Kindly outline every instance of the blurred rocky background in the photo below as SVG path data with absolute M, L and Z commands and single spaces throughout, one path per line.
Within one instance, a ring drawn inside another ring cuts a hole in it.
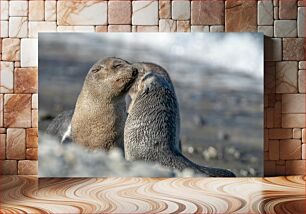
M 164 67 L 170 74 L 179 100 L 181 119 L 181 137 L 183 153 L 195 162 L 205 165 L 231 169 L 237 176 L 263 176 L 263 39 L 262 34 L 252 33 L 195 33 L 189 34 L 183 33 L 167 34 L 145 33 L 107 33 L 103 34 L 87 33 L 39 33 L 39 130 L 43 133 L 51 120 L 60 112 L 73 108 L 85 77 L 92 64 L 99 59 L 111 56 L 119 57 L 132 62 L 145 61 L 156 63 Z M 58 148 L 47 145 L 39 139 L 39 171 L 44 170 L 44 175 L 49 176 L 48 172 L 40 167 L 46 150 Z M 116 176 L 135 176 L 122 169 Z M 157 172 L 155 173 L 161 177 L 175 176 L 172 171 L 161 175 Z M 93 158 L 100 164 L 105 160 L 97 155 Z M 84 160 L 89 157 L 84 154 Z M 76 170 L 76 176 L 81 176 Z M 105 170 L 105 176 L 110 176 Z M 50 157 L 47 162 L 51 164 Z M 151 174 L 146 176 L 155 177 Z M 100 176 L 95 174 L 91 176 Z

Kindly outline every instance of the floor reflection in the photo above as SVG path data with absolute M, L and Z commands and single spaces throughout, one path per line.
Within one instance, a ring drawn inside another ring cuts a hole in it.
M 1 212 L 5 213 L 10 212 L 17 212 L 40 213 L 44 212 L 57 213 L 70 213 L 83 212 L 88 213 L 107 212 L 124 213 L 163 212 L 168 213 L 172 212 L 195 213 L 275 213 L 305 213 L 305 177 L 301 176 L 297 176 L 266 178 L 172 178 L 165 179 L 153 178 L 50 178 L 43 178 L 39 179 L 34 176 L 4 176 L 0 178 L 1 190 Z

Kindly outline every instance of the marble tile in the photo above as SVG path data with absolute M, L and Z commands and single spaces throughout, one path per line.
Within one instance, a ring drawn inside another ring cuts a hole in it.
M 1 61 L 0 64 L 0 71 L 1 69 L 0 76 L 1 74 L 0 83 L 0 93 L 12 93 L 13 91 L 13 74 L 14 66 L 13 62 L 7 62 Z
M 271 139 L 291 139 L 292 137 L 292 129 L 276 128 L 272 128 L 274 129 L 269 129 L 268 132 L 268 138 Z
M 131 32 L 131 25 L 108 25 L 108 32 Z
M 177 21 L 177 32 L 190 32 L 190 22 L 188 21 Z
M 305 37 L 305 12 L 306 8 L 304 7 L 299 7 L 298 10 L 297 25 L 298 33 L 298 37 Z
M 266 128 L 273 128 L 274 126 L 274 109 L 272 108 L 267 108 L 265 111 L 266 117 L 265 122 L 264 124 Z
M 20 60 L 20 39 L 14 38 L 7 38 L 2 40 L 2 59 L 8 61 L 16 61 Z
M 15 68 L 20 67 L 20 61 L 16 61 L 15 60 L 14 65 Z
M 8 29 L 8 23 L 10 22 L 6 21 L 0 21 L 0 37 L 3 38 L 8 37 L 9 33 L 8 32 L 9 27 Z
M 17 161 L 15 160 L 0 160 L 0 167 L 1 165 L 0 175 L 16 175 L 17 173 Z
M 110 1 L 108 4 L 108 24 L 131 24 L 131 2 L 129 1 Z
M 305 160 L 306 158 L 306 144 L 302 144 L 302 159 Z
M 171 17 L 171 1 L 169 0 L 165 1 L 167 0 L 162 0 L 160 1 L 159 2 L 159 19 L 170 19 Z
M 27 37 L 28 31 L 28 21 L 27 17 L 10 17 L 9 20 L 9 37 L 14 37 L 23 38 Z
M 282 62 L 277 62 L 276 65 L 276 93 L 296 93 L 297 91 L 297 72 L 298 74 L 297 66 L 297 62 L 291 62 L 293 61 L 284 62 L 286 61 Z
M 283 160 L 296 160 L 301 159 L 301 140 L 293 139 L 290 139 L 286 140 L 280 140 L 280 159 Z
M 108 28 L 107 30 L 108 26 L 106 25 L 102 26 L 104 25 L 100 26 L 96 26 L 95 28 L 95 32 L 107 32 Z
M 295 0 L 279 0 L 279 18 L 282 19 L 296 19 L 297 17 L 297 1 Z
M 274 109 L 273 122 L 274 128 L 280 128 L 282 125 L 282 121 L 281 106 L 281 101 L 276 101 L 275 104 Z
M 37 148 L 38 146 L 38 129 L 36 128 L 30 128 L 26 129 L 26 147 L 29 148 Z
M 275 62 L 265 62 L 264 67 L 264 93 L 270 94 L 274 94 L 275 93 L 276 77 L 275 79 L 276 67 Z
M 301 93 L 305 93 L 305 78 L 306 78 L 305 76 L 306 70 L 299 70 L 298 73 L 298 92 Z
M 212 25 L 214 26 L 210 26 L 210 32 L 224 32 L 225 29 L 223 25 Z
M 0 1 L 0 19 L 1 21 L 6 20 L 8 20 L 9 16 L 9 2 L 7 1 Z
M 188 1 L 179 1 L 175 0 L 173 1 L 172 2 L 172 19 L 177 20 L 189 20 L 190 18 L 190 2 Z
M 139 32 L 158 32 L 158 26 L 137 26 L 136 31 Z
M 44 1 L 36 0 L 34 1 L 29 1 L 29 20 L 34 21 L 40 21 L 44 20 L 45 16 L 44 12 L 45 10 L 45 3 Z
M 56 32 L 57 30 L 56 22 L 52 22 L 38 21 L 30 21 L 29 24 L 29 37 L 32 37 L 37 38 L 38 36 L 38 32 Z
M 192 25 L 191 28 L 191 32 L 209 32 L 209 26 Z
M 15 159 L 19 160 L 21 159 L 25 159 L 25 137 L 26 139 L 25 133 L 25 129 L 19 128 L 8 128 L 7 131 L 6 151 L 6 155 L 7 159 Z
M 95 32 L 95 30 L 94 26 L 57 26 L 57 32 Z
M 273 6 L 278 7 L 279 5 L 279 0 L 273 0 Z
M 277 164 L 279 161 L 276 162 L 276 170 L 275 175 L 278 176 L 283 176 L 285 173 L 285 169 L 286 171 L 285 166 L 286 165 L 277 165 Z
M 37 175 L 38 171 L 38 161 L 36 160 L 20 160 L 22 161 L 18 161 L 18 175 Z
M 274 20 L 278 20 L 279 18 L 279 14 L 278 16 L 279 12 L 279 7 L 274 7 L 273 12 L 273 16 Z
M 300 61 L 299 64 L 299 69 L 304 69 L 305 71 L 306 67 L 306 61 Z
M 132 26 L 132 32 L 137 32 L 137 26 L 133 25 L 135 26 Z
M 305 55 L 304 51 L 306 48 L 304 38 L 283 38 L 283 60 L 296 60 L 298 61 L 303 60 L 305 59 Z
M 0 134 L 6 134 L 6 128 L 0 128 Z
M 26 150 L 26 159 L 29 160 L 38 160 L 38 149 L 36 148 L 29 148 L 27 149 Z
M 32 116 L 31 123 L 33 128 L 37 128 L 38 126 L 38 110 L 32 110 Z
M 175 20 L 169 19 L 160 19 L 159 22 L 159 32 L 176 32 L 177 28 L 177 25 Z
M 302 143 L 306 143 L 306 128 L 303 128 L 302 131 Z
M 278 160 L 276 163 L 276 165 L 283 165 L 284 166 L 285 165 L 285 161 L 283 160 Z
M 264 141 L 264 142 L 268 142 L 269 138 L 268 133 L 269 129 L 264 129 L 264 135 L 263 133 Z
M 304 128 L 305 126 L 305 120 L 306 114 L 283 114 L 282 117 L 282 127 L 285 128 Z
M 305 7 L 306 6 L 306 2 L 303 0 L 298 0 L 297 4 L 299 8 L 300 7 Z
M 273 31 L 273 26 L 258 26 L 257 29 L 258 32 L 262 32 L 265 36 L 269 37 L 273 37 L 273 33 L 274 29 Z
M 56 21 L 56 1 L 48 0 L 49 1 L 45 1 L 45 20 L 48 21 Z
M 276 172 L 276 161 L 267 161 L 265 158 L 264 165 L 264 175 L 267 176 L 274 176 Z
M 265 38 L 264 41 L 264 55 L 265 61 L 281 61 L 282 59 L 282 42 L 280 38 Z
M 9 4 L 9 16 L 27 16 L 28 14 L 28 1 L 10 1 Z
M 3 102 L 3 94 L 0 94 L 0 127 L 3 127 L 3 115 L 4 111 Z M 2 133 L 1 131 L 0 133 Z
M 133 1 L 132 4 L 132 24 L 135 25 L 158 25 L 158 2 L 156 1 Z
M 305 106 L 305 95 L 303 94 L 284 94 L 282 97 L 282 113 L 306 113 Z
M 264 148 L 264 152 L 267 152 L 268 150 L 268 141 L 270 140 L 266 139 L 268 137 L 264 136 L 264 146 L 263 144 Z
M 224 16 L 225 18 L 224 9 L 224 3 L 223 1 L 215 0 L 211 0 L 209 1 L 192 1 L 191 4 L 191 24 L 194 25 L 213 25 L 224 24 Z
M 302 129 L 300 128 L 294 128 L 293 131 L 293 138 L 296 139 L 301 139 L 302 137 Z
M 26 38 L 28 39 L 21 39 L 21 67 L 36 67 L 38 64 L 38 40 L 36 39 L 30 39 Z
M 257 32 L 257 19 L 255 14 L 257 13 L 257 1 L 255 0 L 250 0 L 246 1 L 242 0 L 228 0 L 226 1 L 225 12 L 225 31 L 228 32 L 246 32 L 244 31 L 253 32 Z
M 107 2 L 105 1 L 90 0 L 86 1 L 67 1 L 59 0 L 57 3 L 57 24 L 60 25 L 107 25 Z
M 23 128 L 31 127 L 31 94 L 5 94 L 4 97 L 4 126 L 7 127 L 12 127 Z
M 33 94 L 32 97 L 32 109 L 38 109 L 38 94 Z
M 297 24 L 296 20 L 275 20 L 274 23 L 274 36 L 277 37 L 296 37 L 297 35 Z
M 14 74 L 15 79 L 14 90 L 15 93 L 37 93 L 38 81 L 38 73 L 37 68 L 16 68 Z
M 0 134 L 0 159 L 3 160 L 5 159 L 6 153 L 6 134 Z
M 272 0 L 261 0 L 256 4 L 258 4 L 257 15 L 257 21 L 258 25 L 273 25 L 273 4 Z
M 269 146 L 269 160 L 279 160 L 279 140 L 271 140 L 267 143 L 269 143 L 268 148 Z

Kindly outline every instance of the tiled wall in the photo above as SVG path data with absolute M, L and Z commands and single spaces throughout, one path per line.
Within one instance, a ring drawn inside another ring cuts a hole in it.
M 265 175 L 274 175 L 305 174 L 306 151 L 305 106 L 305 45 L 304 41 L 305 33 L 305 1 L 287 0 L 226 0 L 162 0 L 158 1 L 146 0 L 111 0 L 107 1 L 95 0 L 61 0 L 57 1 L 51 0 L 42 1 L 36 0 L 19 0 L 5 1 L 1 0 L 0 47 L 1 51 L 0 100 L 0 159 L 1 174 L 37 174 L 37 74 L 37 32 L 65 32 L 69 31 L 78 32 L 115 32 L 119 31 L 130 32 L 225 32 L 239 31 L 262 32 L 267 36 L 265 43 L 265 144 Z

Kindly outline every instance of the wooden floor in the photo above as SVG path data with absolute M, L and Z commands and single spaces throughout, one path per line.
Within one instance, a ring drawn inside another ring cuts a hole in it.
M 33 176 L 4 176 L 0 178 L 1 191 L 0 195 L 1 201 L 1 211 L 4 213 L 14 212 L 41 213 L 47 212 L 56 213 L 108 213 L 112 212 L 117 213 L 142 213 L 146 212 L 155 213 L 159 212 L 168 213 L 176 212 L 189 213 L 270 213 L 291 213 L 296 214 L 301 213 L 305 213 L 305 177 L 300 176 L 265 178 L 183 178 L 176 179 L 126 178 L 104 178 L 50 179 L 39 179 Z

